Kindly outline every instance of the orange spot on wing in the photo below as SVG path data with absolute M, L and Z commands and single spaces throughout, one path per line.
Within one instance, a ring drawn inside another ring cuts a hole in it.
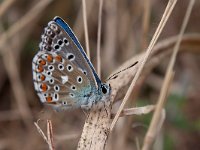
M 47 87 L 48 88 L 46 84 L 42 83 L 40 87 L 41 88 L 43 92 L 47 91 Z
M 48 62 L 52 62 L 53 61 L 53 57 L 51 55 L 47 55 L 47 60 Z
M 52 98 L 53 97 L 49 96 L 47 97 L 46 98 L 47 103 L 48 102 L 52 102 Z
M 39 65 L 37 69 L 37 71 L 41 73 L 42 71 L 43 73 L 43 69 L 44 70 L 42 65 Z
M 40 79 L 42 80 L 40 81 L 44 81 L 46 77 L 47 76 L 41 75 Z
M 46 63 L 46 61 L 44 60 L 40 60 L 39 63 L 41 65 L 45 65 Z
M 56 60 L 61 62 L 62 61 L 62 57 L 59 55 L 58 54 L 55 58 Z

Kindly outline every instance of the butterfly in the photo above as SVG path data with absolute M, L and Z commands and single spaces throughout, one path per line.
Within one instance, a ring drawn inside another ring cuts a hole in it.
M 98 102 L 105 102 L 108 98 L 111 92 L 111 86 L 105 83 L 102 83 L 95 70 L 92 64 L 86 55 L 81 45 L 71 29 L 60 17 L 56 17 L 51 21 L 49 22 L 47 27 L 44 28 L 44 32 L 41 36 L 41 41 L 39 45 L 39 50 L 33 59 L 32 64 L 33 77 L 34 87 L 39 97 L 41 102 L 49 105 L 53 107 L 56 111 L 63 110 L 67 110 L 76 108 L 91 109 L 93 106 L 101 104 Z

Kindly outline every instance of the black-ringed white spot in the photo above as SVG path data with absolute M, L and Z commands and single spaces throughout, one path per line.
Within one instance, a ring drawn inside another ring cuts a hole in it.
M 57 42 L 58 45 L 63 46 L 63 44 L 64 44 L 62 40 L 59 39 Z
M 51 77 L 52 73 L 51 71 L 47 71 L 46 73 L 49 77 L 50 75 Z
M 59 50 L 60 48 L 61 47 L 57 44 L 55 44 L 54 47 L 55 50 Z
M 54 93 L 54 99 L 57 100 L 59 99 L 59 94 L 58 93 Z
M 82 72 L 86 75 L 87 75 L 87 72 L 85 71 Z
M 50 84 L 53 84 L 54 83 L 54 79 L 52 77 L 49 81 Z
M 70 53 L 67 54 L 67 59 L 71 61 L 73 61 L 75 58 L 74 54 Z
M 53 65 L 49 65 L 48 68 L 48 70 L 53 71 L 55 69 Z
M 63 106 L 64 105 L 67 105 L 67 101 L 62 101 Z
M 81 76 L 77 76 L 77 81 L 78 83 L 82 83 L 83 80 Z
M 60 89 L 61 88 L 57 85 L 56 86 L 55 84 L 54 89 L 57 93 Z
M 69 93 L 70 97 L 72 97 L 72 98 L 76 96 L 72 93 Z
M 63 64 L 58 64 L 58 69 L 60 70 L 64 70 L 64 68 Z
M 70 72 L 74 70 L 73 69 L 72 65 L 68 64 L 67 66 L 67 70 Z
M 71 89 L 75 91 L 76 90 L 76 86 L 74 84 L 73 86 L 72 84 Z
M 65 38 L 64 37 L 63 42 L 66 43 L 64 44 L 68 46 L 69 45 L 69 41 Z

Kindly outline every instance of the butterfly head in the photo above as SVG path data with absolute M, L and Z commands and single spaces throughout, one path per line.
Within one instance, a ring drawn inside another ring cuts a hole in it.
M 111 89 L 110 85 L 106 84 L 107 83 L 102 83 L 101 86 L 100 90 L 102 95 L 105 96 L 109 96 L 111 91 Z

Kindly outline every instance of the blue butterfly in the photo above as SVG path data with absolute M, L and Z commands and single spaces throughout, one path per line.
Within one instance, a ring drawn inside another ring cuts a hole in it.
M 44 30 L 44 32 L 41 37 L 41 41 L 39 47 L 40 49 L 33 59 L 32 66 L 34 87 L 42 103 L 51 105 L 54 109 L 58 110 L 64 110 L 76 108 L 91 109 L 95 105 L 99 105 L 99 102 L 105 102 L 108 98 L 111 92 L 110 86 L 106 84 L 101 82 L 92 64 L 86 55 L 83 49 L 78 40 L 68 25 L 60 17 L 56 17 L 48 23 L 48 26 Z

